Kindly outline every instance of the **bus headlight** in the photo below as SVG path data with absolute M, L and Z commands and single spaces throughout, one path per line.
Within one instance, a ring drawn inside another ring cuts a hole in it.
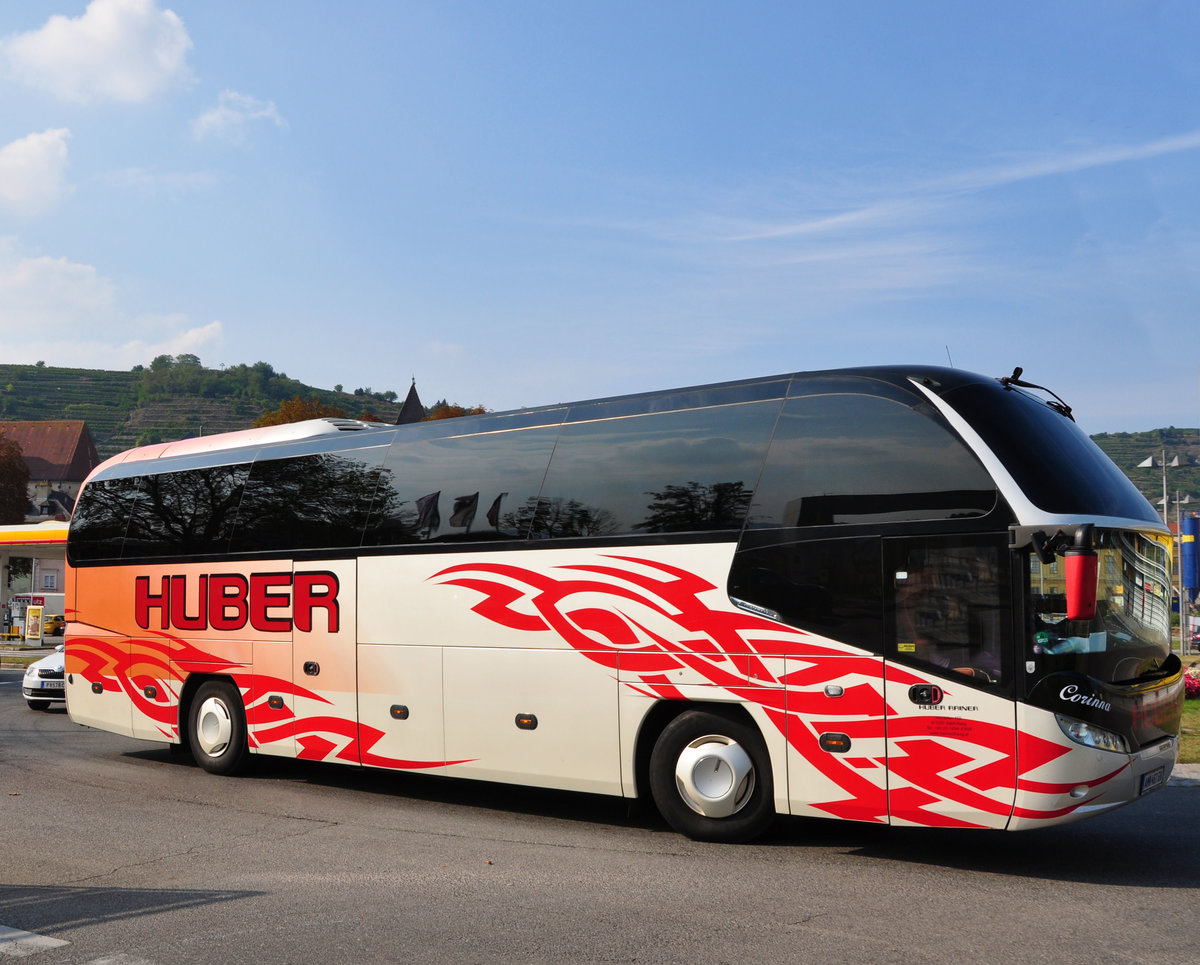
M 1056 714 L 1056 719 L 1064 735 L 1074 742 L 1085 746 L 1117 753 L 1129 753 L 1127 741 L 1122 735 L 1087 722 Z

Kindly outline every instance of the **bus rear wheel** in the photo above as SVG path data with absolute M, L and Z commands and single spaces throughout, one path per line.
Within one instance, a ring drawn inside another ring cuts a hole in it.
M 194 758 L 202 768 L 213 774 L 228 775 L 237 772 L 243 764 L 248 753 L 245 714 L 240 695 L 236 687 L 226 681 L 210 680 L 201 685 L 192 700 L 188 732 L 189 742 Z
M 717 842 L 744 842 L 760 835 L 769 828 L 775 819 L 773 786 L 769 759 L 762 738 L 754 727 L 714 712 L 691 710 L 680 715 L 669 723 L 655 743 L 650 760 L 650 789 L 657 808 L 671 827 L 692 839 Z

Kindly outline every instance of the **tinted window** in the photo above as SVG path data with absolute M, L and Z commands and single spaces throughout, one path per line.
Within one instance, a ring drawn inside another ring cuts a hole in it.
M 521 509 L 536 499 L 559 428 L 546 426 L 480 435 L 422 438 L 399 433 L 389 453 L 378 485 L 364 542 L 369 545 L 400 544 L 449 539 L 472 540 L 525 538 L 529 521 Z
M 359 547 L 379 475 L 379 463 L 387 448 L 377 448 L 310 455 L 288 459 L 256 461 L 250 471 L 230 544 L 230 551 L 254 552 L 268 550 Z
M 832 394 L 788 399 L 785 405 L 751 509 L 750 526 L 786 527 L 956 518 L 985 515 L 996 503 L 995 487 L 984 468 L 958 438 L 937 417 L 896 401 L 868 395 Z
M 122 557 L 128 559 L 147 557 L 225 552 L 230 532 L 248 469 L 247 465 L 216 467 L 137 477 L 134 486 L 127 493 L 130 500 L 130 518 Z
M 997 383 L 968 385 L 946 393 L 944 398 L 969 421 L 992 451 L 997 455 L 1033 504 L 1050 513 L 1093 514 L 1161 523 L 1158 514 L 1134 485 L 1078 425 L 1043 403 L 1016 390 L 1006 390 Z
M 729 596 L 772 612 L 785 623 L 876 653 L 883 653 L 883 588 L 880 538 L 814 541 L 762 547 L 737 553 L 730 575 L 728 587 Z
M 1008 551 L 1004 538 L 939 538 L 888 539 L 886 546 L 887 575 L 892 589 L 895 620 L 895 655 L 899 660 L 924 664 L 984 682 L 1006 683 L 1011 677 L 1011 640 L 1012 622 Z
M 539 500 L 523 507 L 532 538 L 547 538 L 740 529 L 780 403 L 775 401 L 657 413 L 568 424 L 563 427 Z
M 71 519 L 69 534 L 69 552 L 72 563 L 95 560 L 120 559 L 132 499 L 131 494 L 137 484 L 136 478 L 97 480 L 83 488 Z
M 747 382 L 729 383 L 664 392 L 660 392 L 575 403 L 570 406 L 568 421 L 579 422 L 681 410 L 710 408 L 782 398 L 787 393 L 790 377 L 778 377 Z

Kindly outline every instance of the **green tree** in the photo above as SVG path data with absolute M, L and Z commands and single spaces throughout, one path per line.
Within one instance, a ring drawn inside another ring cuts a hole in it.
M 343 418 L 347 415 L 343 409 L 321 403 L 319 398 L 303 399 L 298 395 L 291 399 L 283 401 L 277 409 L 265 414 L 254 421 L 254 427 L 261 427 L 286 424 L 327 417 Z
M 29 472 L 19 444 L 0 432 L 0 524 L 18 524 L 23 522 L 29 502 L 28 495 Z
M 23 557 L 10 557 L 8 571 L 8 587 L 12 587 L 17 582 L 32 575 L 32 562 L 31 558 Z
M 610 511 L 596 507 L 586 505 L 575 499 L 529 497 L 522 506 L 515 511 L 505 514 L 502 520 L 506 528 L 521 533 L 529 533 L 536 538 L 561 538 L 577 536 L 613 535 L 618 528 L 616 519 Z
M 648 508 L 650 515 L 638 525 L 651 533 L 740 528 L 752 495 L 740 481 L 716 483 L 710 486 L 691 481 L 684 485 L 668 485 L 664 490 L 647 493 L 653 498 Z
M 461 417 L 467 415 L 474 415 L 483 414 L 488 411 L 482 406 L 467 408 L 457 404 L 447 404 L 443 402 L 435 407 L 422 421 L 431 421 Z

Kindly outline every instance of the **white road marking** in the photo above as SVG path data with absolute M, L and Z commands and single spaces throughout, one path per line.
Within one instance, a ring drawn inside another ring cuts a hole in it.
M 0 925 L 0 955 L 11 957 L 25 957 L 39 952 L 70 944 L 66 941 L 6 927 Z

